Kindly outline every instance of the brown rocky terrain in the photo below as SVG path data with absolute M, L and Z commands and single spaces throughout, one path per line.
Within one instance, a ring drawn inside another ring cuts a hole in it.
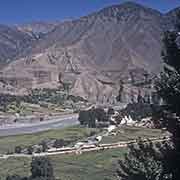
M 173 27 L 172 21 L 176 22 L 174 13 L 177 9 L 166 14 L 163 14 L 157 11 L 140 5 L 135 3 L 128 2 L 123 4 L 111 6 L 76 20 L 71 20 L 59 23 L 34 23 L 12 28 L 19 36 L 15 36 L 18 45 L 13 45 L 23 50 L 21 51 L 8 47 L 10 62 L 1 71 L 1 82 L 5 83 L 4 87 L 6 90 L 6 85 L 11 86 L 18 92 L 25 93 L 30 88 L 58 88 L 60 84 L 59 77 L 61 75 L 62 81 L 71 85 L 70 93 L 93 101 L 107 102 L 114 101 L 118 93 L 120 79 L 125 82 L 124 92 L 123 96 L 125 101 L 129 101 L 132 90 L 136 95 L 138 91 L 137 86 L 133 85 L 132 81 L 139 82 L 144 81 L 147 76 L 151 77 L 160 72 L 162 60 L 161 59 L 161 42 L 162 34 L 164 29 Z M 8 41 L 4 46 L 4 36 L 0 29 L 0 57 L 5 57 L 5 51 Z M 21 41 L 17 40 L 20 35 L 22 36 Z M 16 57 L 14 61 L 11 60 Z

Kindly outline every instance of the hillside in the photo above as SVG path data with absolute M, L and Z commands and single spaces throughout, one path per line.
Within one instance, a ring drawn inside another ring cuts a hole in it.
M 27 47 L 23 38 L 23 50 L 18 55 L 16 60 L 4 67 L 1 75 L 6 82 L 11 82 L 10 80 L 16 79 L 14 86 L 18 89 L 16 90 L 40 87 L 51 82 L 56 83 L 58 88 L 58 80 L 59 74 L 62 74 L 63 81 L 71 84 L 71 93 L 75 95 L 80 96 L 93 101 L 108 101 L 114 99 L 118 93 L 119 81 L 124 80 L 127 84 L 132 80 L 132 76 L 139 81 L 144 80 L 146 73 L 151 76 L 160 72 L 161 66 L 161 39 L 164 28 L 170 28 L 174 25 L 169 23 L 169 19 L 175 19 L 174 13 L 177 9 L 167 14 L 163 14 L 157 11 L 131 2 L 126 3 L 105 8 L 99 11 L 75 20 L 52 24 L 35 23 L 27 26 L 19 27 L 17 31 L 29 38 L 28 43 L 33 39 L 32 33 L 39 37 L 39 34 L 43 35 L 35 40 L 34 43 L 29 43 Z M 128 101 L 130 92 L 133 89 L 137 94 L 138 88 L 126 84 L 124 95 L 124 101 Z M 2 34 L 0 30 L 0 40 Z
M 32 43 L 34 40 L 32 37 L 27 34 L 20 31 L 16 28 L 15 27 L 11 27 L 4 25 L 0 25 L 0 62 L 1 66 L 10 62 L 19 54 L 25 49 L 29 47 Z

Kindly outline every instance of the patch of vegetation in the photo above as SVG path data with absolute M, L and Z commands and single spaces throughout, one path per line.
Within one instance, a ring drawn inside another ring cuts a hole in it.
M 54 172 L 52 164 L 49 158 L 47 157 L 35 157 L 32 159 L 31 166 L 31 175 L 26 177 L 22 177 L 22 176 L 16 174 L 14 175 L 8 175 L 6 179 L 7 180 L 55 180 L 54 176 Z
M 45 140 L 51 140 L 62 139 L 67 142 L 67 141 L 73 143 L 71 142 L 76 142 L 76 141 L 90 136 L 92 132 L 96 131 L 98 134 L 99 130 L 95 129 L 87 128 L 82 128 L 78 126 L 73 126 L 75 127 L 71 127 L 59 130 L 53 130 L 45 132 L 38 133 L 30 135 L 8 136 L 10 137 L 1 137 L 0 142 L 0 153 L 14 152 L 15 148 L 20 146 L 21 148 L 22 149 L 27 148 L 30 146 L 38 144 L 44 141 Z
M 28 101 L 30 103 L 38 104 L 40 102 L 48 102 L 50 103 L 62 105 L 67 98 L 67 94 L 65 92 L 53 89 L 41 89 L 43 90 L 37 89 L 35 89 L 31 91 Z
M 120 114 L 123 116 L 129 116 L 129 115 L 131 116 L 133 120 L 137 120 L 139 121 L 144 118 L 151 117 L 153 114 L 153 109 L 151 104 L 145 103 L 132 103 L 128 104 L 126 108 L 120 111 Z M 155 105 L 152 106 L 155 107 Z
M 140 139 L 139 138 L 136 145 L 131 145 L 130 144 L 128 153 L 126 153 L 124 159 L 118 162 L 119 166 L 118 170 L 117 171 L 118 179 L 125 180 L 137 180 L 135 179 L 142 180 L 168 180 L 172 179 L 170 174 L 167 169 L 168 158 L 167 157 L 167 147 L 172 153 L 171 149 L 171 145 L 168 142 L 164 143 L 153 143 L 150 141 L 146 143 L 145 143 Z
M 116 165 L 119 158 L 123 157 L 123 156 L 126 151 L 126 149 L 113 149 L 115 150 L 110 150 L 99 152 L 87 153 L 79 155 L 66 155 L 54 156 L 50 157 L 50 162 L 51 160 L 54 170 L 54 174 L 56 179 L 71 180 L 98 180 L 102 179 L 103 180 L 107 178 L 111 179 L 112 180 L 116 180 L 115 173 L 116 175 Z M 22 176 L 20 177 L 30 176 L 30 171 L 31 167 L 30 166 L 32 159 L 30 158 L 11 158 L 9 159 L 0 161 L 0 174 L 1 180 L 5 180 L 6 175 L 11 175 L 18 174 Z
M 117 134 L 116 136 L 107 136 L 103 137 L 101 144 L 102 143 L 115 143 L 121 141 L 125 141 L 132 140 L 140 138 L 138 137 L 146 138 L 161 137 L 162 135 L 162 131 L 157 129 L 153 129 L 137 127 L 122 127 L 116 130 Z
M 25 106 L 22 104 L 26 104 L 28 103 L 34 105 L 39 105 L 41 109 L 42 108 L 49 108 L 49 105 L 63 106 L 67 100 L 71 100 L 75 103 L 80 102 L 87 102 L 87 101 L 80 97 L 73 96 L 67 95 L 69 94 L 65 91 L 60 90 L 56 89 L 33 89 L 28 95 L 20 96 L 13 95 L 7 94 L 0 94 L 0 110 L 4 112 L 21 113 L 26 112 L 26 111 L 30 112 L 31 108 Z
M 107 114 L 107 111 L 106 113 L 104 109 L 100 108 L 91 108 L 90 110 L 86 110 L 82 111 L 79 112 L 79 117 L 78 119 L 81 125 L 87 126 L 91 128 L 95 128 L 97 124 L 96 125 L 96 121 L 101 122 L 108 122 L 109 120 L 108 116 L 109 110 Z
M 79 101 L 83 102 L 87 102 L 88 101 L 83 98 L 79 96 L 76 96 L 70 95 L 66 98 L 69 100 L 71 100 L 75 103 L 79 102 Z

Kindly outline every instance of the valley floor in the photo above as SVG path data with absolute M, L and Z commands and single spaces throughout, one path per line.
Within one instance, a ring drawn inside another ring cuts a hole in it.
M 66 180 L 104 180 L 107 178 L 111 180 L 115 180 L 116 166 L 118 159 L 122 158 L 124 153 L 127 151 L 127 148 L 119 148 L 115 149 L 111 149 L 97 152 L 84 153 L 80 155 L 59 155 L 49 156 L 53 164 L 56 178 Z M 91 133 L 92 129 L 84 128 L 77 126 L 76 127 L 61 129 L 63 130 L 50 131 L 36 134 L 28 135 L 13 136 L 1 138 L 0 143 L 0 152 L 5 152 L 8 148 L 13 149 L 17 145 L 31 145 L 37 143 L 46 138 L 62 138 L 69 139 L 73 138 L 84 139 L 87 135 Z M 162 135 L 160 130 L 156 130 L 143 128 L 123 127 L 117 130 L 120 132 L 115 136 L 109 136 L 105 137 L 102 141 L 104 143 L 112 143 L 120 141 L 125 141 L 137 138 L 138 137 L 143 137 L 147 138 L 158 137 Z M 30 174 L 30 168 L 31 158 L 12 158 L 5 159 L 0 159 L 0 176 L 2 180 L 5 180 L 6 175 L 17 174 L 22 176 L 26 176 Z
M 122 157 L 126 150 L 127 149 L 116 149 L 112 150 L 109 150 L 101 152 L 93 152 L 87 153 L 80 155 L 69 155 L 53 156 L 49 157 L 53 164 L 55 172 L 56 179 L 71 180 L 98 180 L 102 179 L 103 180 L 108 177 L 112 178 L 112 180 L 116 179 L 114 178 L 116 167 L 117 160 Z M 4 160 L 0 160 L 0 177 L 4 180 L 5 180 L 5 177 L 9 174 L 20 174 L 21 176 L 25 176 L 30 174 L 30 165 L 31 159 L 29 158 L 9 158 L 11 159 Z

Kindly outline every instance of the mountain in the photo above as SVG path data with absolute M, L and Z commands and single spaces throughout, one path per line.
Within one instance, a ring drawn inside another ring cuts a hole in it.
M 118 5 L 114 5 L 75 20 L 71 20 L 59 23 L 51 24 L 36 23 L 19 27 L 16 29 L 30 38 L 30 42 L 35 37 L 31 35 L 35 33 L 36 40 L 29 44 L 28 48 L 25 47 L 22 52 L 18 54 L 17 59 L 3 68 L 2 75 L 7 80 L 13 78 L 18 79 L 14 86 L 18 86 L 18 89 L 27 88 L 44 87 L 44 84 L 52 83 L 58 85 L 58 80 L 59 74 L 62 74 L 63 81 L 71 84 L 71 94 L 80 96 L 93 101 L 108 101 L 113 99 L 117 96 L 120 79 L 126 83 L 124 98 L 127 101 L 132 90 L 137 94 L 138 88 L 128 84 L 134 79 L 140 81 L 144 79 L 146 75 L 152 76 L 160 71 L 162 66 L 161 51 L 162 47 L 161 42 L 162 34 L 165 28 L 173 28 L 174 17 L 174 13 L 177 9 L 167 14 L 163 14 L 155 10 L 130 2 Z M 38 34 L 44 34 L 41 36 Z
M 166 14 L 165 13 L 166 23 L 166 29 L 174 29 L 174 27 L 177 23 L 178 20 L 177 15 L 179 11 L 180 13 L 180 7 L 178 8 L 176 8 L 170 11 Z
M 151 71 L 155 71 L 159 69 L 160 54 L 158 50 L 161 48 L 160 43 L 161 39 L 160 35 L 162 32 L 162 15 L 157 11 L 141 6 L 137 4 L 128 2 L 124 4 L 111 6 L 100 11 L 74 21 L 66 22 L 58 26 L 37 44 L 32 50 L 33 53 L 43 52 L 49 48 L 54 47 L 54 49 L 59 48 L 77 49 L 81 52 L 77 55 L 80 57 L 82 56 L 87 56 L 88 61 L 98 66 L 101 65 L 101 69 L 118 70 L 123 71 L 125 66 L 130 69 L 134 65 L 143 68 L 148 67 Z M 127 67 L 128 64 L 131 67 Z
M 43 37 L 47 34 L 55 29 L 55 27 L 61 22 L 43 22 L 39 21 L 39 22 L 26 23 L 21 25 L 17 25 L 15 26 L 18 30 L 23 32 L 26 33 L 27 33 L 34 38 L 39 39 Z
M 0 64 L 2 65 L 7 63 L 11 61 L 19 54 L 25 49 L 29 47 L 32 43 L 33 42 L 33 38 L 29 36 L 29 35 L 18 30 L 17 28 L 11 27 L 4 25 L 0 25 Z

